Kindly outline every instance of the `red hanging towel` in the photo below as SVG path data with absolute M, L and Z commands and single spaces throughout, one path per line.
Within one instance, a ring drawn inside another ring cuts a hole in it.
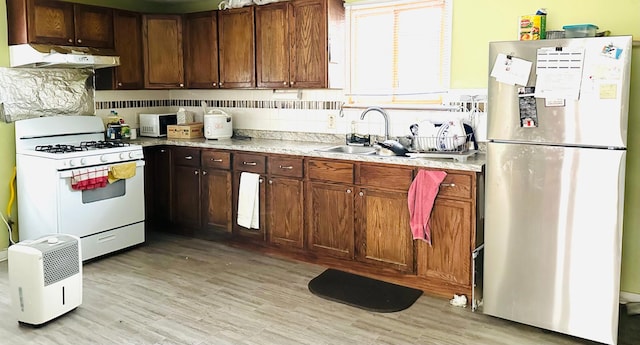
M 105 187 L 107 183 L 108 179 L 108 167 L 93 167 L 91 168 L 80 169 L 72 171 L 71 187 L 75 190 L 87 190 Z
M 448 174 L 443 171 L 420 170 L 410 187 L 408 193 L 408 204 L 410 216 L 410 227 L 413 235 L 413 239 L 420 239 L 425 241 L 431 245 L 431 230 L 429 225 L 429 221 L 434 201 L 438 193 L 440 184 Z

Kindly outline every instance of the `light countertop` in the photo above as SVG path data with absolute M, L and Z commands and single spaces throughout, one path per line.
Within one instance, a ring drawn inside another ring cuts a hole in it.
M 486 161 L 486 155 L 479 152 L 469 157 L 464 161 L 458 161 L 451 158 L 415 158 L 396 156 L 368 155 L 351 154 L 316 151 L 320 149 L 338 145 L 332 142 L 318 142 L 256 138 L 246 139 L 232 139 L 208 140 L 204 138 L 186 139 L 148 138 L 142 137 L 128 142 L 144 146 L 169 145 L 206 148 L 278 154 L 295 155 L 310 157 L 317 157 L 357 161 L 404 165 L 429 168 L 435 168 L 481 172 Z

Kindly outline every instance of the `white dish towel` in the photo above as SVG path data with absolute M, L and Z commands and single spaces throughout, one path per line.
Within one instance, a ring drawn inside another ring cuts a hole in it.
M 255 173 L 241 172 L 238 199 L 237 224 L 249 229 L 259 229 L 259 181 L 260 175 Z

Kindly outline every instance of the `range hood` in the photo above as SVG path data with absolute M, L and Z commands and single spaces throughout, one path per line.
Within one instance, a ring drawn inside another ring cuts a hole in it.
M 95 69 L 118 66 L 120 63 L 120 58 L 116 55 L 114 50 L 83 47 L 60 46 L 37 44 L 20 44 L 9 46 L 10 60 L 10 66 L 26 68 L 32 67 L 37 68 L 91 68 Z

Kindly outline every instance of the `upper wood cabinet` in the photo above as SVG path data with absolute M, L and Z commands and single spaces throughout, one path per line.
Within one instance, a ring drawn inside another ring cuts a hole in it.
M 253 88 L 256 86 L 255 71 L 255 61 L 254 6 L 219 11 L 218 16 L 219 54 L 220 88 Z
M 184 48 L 185 70 L 185 77 L 187 88 L 218 88 L 219 81 L 218 62 L 218 46 L 217 11 L 209 11 L 205 12 L 193 13 L 185 15 L 184 30 Z
M 141 15 L 137 13 L 125 11 L 119 11 L 115 10 L 113 18 L 114 26 L 114 43 L 116 52 L 120 57 L 120 65 L 115 68 L 114 82 L 113 88 L 118 89 L 142 89 L 144 85 L 142 46 L 142 30 Z
M 145 74 L 144 81 L 145 88 L 156 89 L 184 88 L 182 30 L 182 16 L 178 15 L 164 15 L 154 14 L 152 15 L 143 15 L 143 50 Z
M 285 2 L 280 2 L 256 7 L 256 57 L 257 87 L 264 88 L 287 88 L 290 84 L 290 64 L 289 31 L 289 5 Z
M 113 31 L 113 10 L 109 8 L 77 4 L 62 1 L 42 0 L 7 0 L 8 38 L 9 44 L 35 43 L 104 48 L 113 48 L 114 44 Z
M 297 0 L 256 7 L 256 56 L 257 86 L 268 88 L 312 88 L 343 87 L 343 59 L 341 46 L 343 42 L 344 12 L 342 1 L 332 0 Z

